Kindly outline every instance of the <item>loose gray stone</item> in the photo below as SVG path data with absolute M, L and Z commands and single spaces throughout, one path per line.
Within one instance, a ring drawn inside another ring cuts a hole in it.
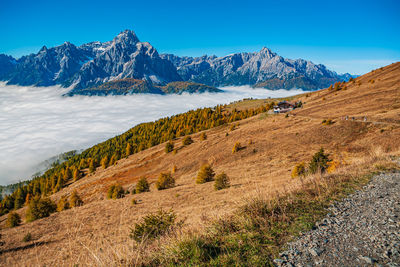
M 380 174 L 373 177 L 370 183 L 361 190 L 356 192 L 347 198 L 330 206 L 328 214 L 324 219 L 317 223 L 315 229 L 304 233 L 296 240 L 288 244 L 288 251 L 281 254 L 285 260 L 284 266 L 317 266 L 370 266 L 374 264 L 378 266 L 400 266 L 400 173 L 392 173 Z

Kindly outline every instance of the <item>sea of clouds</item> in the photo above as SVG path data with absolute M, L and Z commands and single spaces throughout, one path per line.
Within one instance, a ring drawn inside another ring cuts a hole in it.
M 122 96 L 93 97 L 85 96 L 63 97 L 68 89 L 57 87 L 34 87 L 10 86 L 0 83 L 0 184 L 7 184 L 30 178 L 32 174 L 36 172 L 39 164 L 49 158 L 67 151 L 86 148 L 119 134 L 140 123 L 151 121 L 201 107 L 209 107 L 251 97 L 255 98 L 284 97 L 302 93 L 302 90 L 282 90 L 272 91 L 264 89 L 256 89 L 246 86 L 221 88 L 226 92 L 220 93 L 215 93 L 172 95 L 157 95 L 145 94 Z

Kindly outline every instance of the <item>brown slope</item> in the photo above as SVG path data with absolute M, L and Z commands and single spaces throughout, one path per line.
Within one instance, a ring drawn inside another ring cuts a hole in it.
M 181 140 L 175 140 L 175 146 L 180 148 L 177 154 L 165 154 L 163 144 L 141 152 L 119 161 L 117 165 L 104 170 L 98 169 L 95 174 L 88 176 L 64 189 L 53 196 L 55 200 L 64 195 L 69 195 L 75 188 L 82 195 L 85 206 L 54 214 L 49 217 L 11 229 L 2 229 L 3 238 L 6 243 L 0 258 L 1 265 L 49 265 L 81 263 L 82 265 L 103 262 L 105 258 L 95 259 L 100 256 L 99 247 L 114 247 L 118 253 L 126 253 L 130 243 L 128 236 L 130 227 L 142 216 L 161 207 L 166 209 L 173 208 L 181 219 L 185 219 L 187 229 L 195 230 L 201 228 L 204 217 L 212 218 L 230 212 L 256 191 L 261 191 L 266 194 L 283 193 L 299 186 L 299 181 L 290 178 L 290 173 L 294 165 L 300 161 L 307 161 L 316 150 L 323 146 L 335 158 L 350 164 L 369 155 L 374 151 L 395 152 L 400 150 L 400 62 L 357 78 L 355 83 L 348 83 L 346 90 L 334 91 L 324 90 L 299 96 L 305 104 L 303 108 L 292 112 L 293 116 L 263 114 L 240 122 L 239 128 L 231 132 L 228 125 L 207 131 L 208 139 L 204 141 L 199 141 L 199 134 L 193 135 L 194 143 L 186 147 L 181 147 Z M 105 194 L 109 185 L 117 181 L 130 190 L 140 176 L 147 176 L 152 183 L 160 172 L 171 170 L 175 164 L 178 169 L 174 175 L 177 179 L 177 188 L 157 192 L 152 184 L 151 192 L 138 195 L 131 195 L 119 200 L 105 200 Z M 217 173 L 225 171 L 231 179 L 232 188 L 215 192 L 211 183 L 196 186 L 194 179 L 202 162 L 212 163 Z M 26 232 L 31 232 L 36 242 L 41 242 L 34 248 L 21 241 Z M 234 155 L 231 150 L 236 141 L 247 147 Z M 367 116 L 368 122 L 346 120 L 341 120 L 345 115 L 359 119 Z M 241 108 L 261 101 L 256 100 L 235 104 Z M 322 120 L 330 118 L 336 122 L 332 125 L 326 126 L 321 124 Z M 138 205 L 130 205 L 133 197 L 139 201 Z M 5 216 L 1 218 L 4 224 Z M 248 144 L 251 139 L 254 143 Z

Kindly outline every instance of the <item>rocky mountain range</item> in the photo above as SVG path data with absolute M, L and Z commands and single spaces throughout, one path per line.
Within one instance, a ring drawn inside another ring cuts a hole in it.
M 180 57 L 170 54 L 165 54 L 161 55 L 162 58 L 170 60 L 177 68 L 177 70 L 182 79 L 215 86 L 240 85 L 252 85 L 256 87 L 263 87 L 269 89 L 284 89 L 301 88 L 310 90 L 328 87 L 329 85 L 338 81 L 347 80 L 352 76 L 349 74 L 339 75 L 335 72 L 329 70 L 322 64 L 317 65 L 312 62 L 301 59 L 293 60 L 283 58 L 264 46 L 259 52 L 247 53 L 237 53 L 222 57 L 210 56 L 194 57 Z
M 44 86 L 59 85 L 72 88 L 69 95 L 80 94 L 99 94 L 139 93 L 146 90 L 150 93 L 160 93 L 183 92 L 188 85 L 174 89 L 170 83 L 183 81 L 193 83 L 191 88 L 198 88 L 193 92 L 216 91 L 214 86 L 241 85 L 249 85 L 271 89 L 281 89 L 302 88 L 308 90 L 323 88 L 335 82 L 350 79 L 350 74 L 341 75 L 329 70 L 323 65 L 300 59 L 296 60 L 286 59 L 266 48 L 254 53 L 237 53 L 222 57 L 211 56 L 193 57 L 181 57 L 170 54 L 159 55 L 156 49 L 148 42 L 141 42 L 133 31 L 125 30 L 116 36 L 112 41 L 104 42 L 93 42 L 77 46 L 68 42 L 56 47 L 50 48 L 43 46 L 38 53 L 25 56 L 18 59 L 0 53 L 0 80 L 5 81 L 9 84 Z M 146 80 L 148 90 L 143 89 L 143 83 L 139 81 L 138 86 L 132 87 L 133 80 L 126 82 L 108 83 L 123 79 Z M 164 91 L 151 86 L 165 86 L 170 84 L 169 89 Z M 107 90 L 101 91 L 103 83 L 107 83 Z M 123 84 L 127 84 L 131 87 L 120 90 Z M 116 84 L 119 88 L 113 88 L 112 84 Z

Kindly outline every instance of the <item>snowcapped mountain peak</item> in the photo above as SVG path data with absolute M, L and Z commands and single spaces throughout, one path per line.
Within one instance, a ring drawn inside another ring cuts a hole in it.
M 252 85 L 275 89 L 288 88 L 316 89 L 326 87 L 332 83 L 346 79 L 346 75 L 338 75 L 325 67 L 302 59 L 293 60 L 283 58 L 266 47 L 257 52 L 249 52 L 237 53 L 221 57 L 204 55 L 200 57 L 181 57 L 170 54 L 159 55 L 156 49 L 148 42 L 141 42 L 133 30 L 124 30 L 108 42 L 94 42 L 83 44 L 78 47 L 71 43 L 67 42 L 55 47 L 49 48 L 45 46 L 36 54 L 31 54 L 16 60 L 10 57 L 0 55 L 0 79 L 10 84 L 47 86 L 59 84 L 65 87 L 73 87 L 75 91 L 94 87 L 111 80 L 129 78 L 145 80 L 149 82 L 161 85 L 175 81 L 187 81 L 201 83 L 214 86 L 237 85 Z

